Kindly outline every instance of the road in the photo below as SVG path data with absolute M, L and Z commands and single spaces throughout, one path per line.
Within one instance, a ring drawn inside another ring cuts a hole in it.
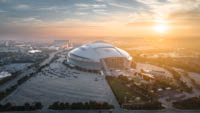
M 21 74 L 17 76 L 13 79 L 12 79 L 1 85 L 0 86 L 0 91 L 5 91 L 6 89 L 7 88 L 8 88 L 18 83 L 17 82 L 17 81 L 24 76 L 28 75 L 36 70 L 33 68 L 27 70 Z
M 57 51 L 49 54 L 49 57 L 43 61 L 40 65 L 41 66 L 43 66 L 49 63 L 50 63 L 50 62 L 55 56 L 57 54 L 60 52 L 62 52 L 62 50 L 58 51 Z
M 29 74 L 34 72 L 38 70 L 34 67 L 31 68 L 27 70 L 24 70 L 24 72 L 13 79 L 9 81 L 2 85 L 0 85 L 0 91 L 5 91 L 5 89 L 10 87 L 18 83 L 17 82 L 17 81 L 24 76 L 29 75 Z M 50 53 L 48 58 L 46 59 L 41 63 L 40 62 L 40 66 L 42 66 L 50 62 L 58 52 L 61 52 L 59 51 L 55 51 L 57 52 Z

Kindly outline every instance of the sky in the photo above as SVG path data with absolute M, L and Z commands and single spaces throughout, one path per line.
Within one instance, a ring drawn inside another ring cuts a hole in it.
M 60 38 L 99 38 L 108 37 L 113 38 L 124 37 L 128 37 L 132 38 L 137 37 L 147 38 L 156 37 L 167 38 L 174 37 L 183 38 L 200 37 L 200 0 L 0 0 L 0 39 L 8 39 L 12 38 L 21 39 L 30 39 L 32 38 L 37 39 Z

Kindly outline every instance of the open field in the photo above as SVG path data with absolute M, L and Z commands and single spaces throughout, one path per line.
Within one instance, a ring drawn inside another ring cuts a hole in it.
M 107 80 L 110 85 L 110 86 L 112 89 L 114 93 L 120 104 L 121 105 L 127 101 L 125 100 L 128 100 L 136 98 L 138 95 L 128 87 L 125 85 L 124 85 L 116 78 L 107 77 Z

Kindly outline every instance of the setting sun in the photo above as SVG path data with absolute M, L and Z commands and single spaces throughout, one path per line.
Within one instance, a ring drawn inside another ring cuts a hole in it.
M 168 30 L 168 26 L 163 24 L 159 24 L 161 25 L 156 25 L 154 29 L 155 29 L 156 32 L 160 33 L 164 33 Z

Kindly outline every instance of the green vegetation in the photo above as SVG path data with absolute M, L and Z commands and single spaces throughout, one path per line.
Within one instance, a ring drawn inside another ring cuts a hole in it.
M 120 76 L 116 78 L 117 77 L 106 76 L 106 78 L 111 88 L 119 103 L 122 108 L 138 110 L 143 109 L 147 110 L 156 109 L 162 109 L 161 103 L 157 101 L 157 99 L 156 95 L 153 94 L 144 89 L 139 87 L 140 86 L 135 85 L 133 81 L 129 80 L 127 79 L 129 78 L 120 75 Z M 140 98 L 139 99 L 139 100 L 136 99 Z
M 157 101 L 153 102 L 147 102 L 143 104 L 136 104 L 128 105 L 124 105 L 124 108 L 131 110 L 158 110 L 163 109 L 165 108 L 161 106 L 163 105 L 159 102 Z
M 27 103 L 26 103 L 22 106 L 18 106 L 10 104 L 12 103 L 8 103 L 4 105 L 2 105 L 0 103 L 0 110 L 1 112 L 8 111 L 32 111 L 42 109 L 43 105 L 39 102 L 35 102 L 31 104 Z
M 178 101 L 174 102 L 173 101 L 173 106 L 178 109 L 189 110 L 200 110 L 200 96 L 198 97 L 194 97 L 183 100 Z
M 183 69 L 187 71 L 200 73 L 200 69 L 198 68 L 200 65 L 200 64 L 195 62 L 198 60 L 199 60 L 199 58 L 183 57 L 175 57 L 177 58 L 170 57 L 166 57 L 150 58 L 146 57 L 149 55 L 151 56 L 151 54 L 148 54 L 144 51 L 140 51 L 142 52 L 137 52 L 135 53 L 131 52 L 133 57 L 136 62 L 143 62 L 156 65 L 164 65 L 166 66 L 179 68 Z M 155 54 L 161 53 L 163 52 L 153 52 L 152 55 Z M 148 55 L 141 56 L 141 54 L 146 54 Z M 188 55 L 187 53 L 186 55 Z
M 12 73 L 12 76 L 10 76 L 6 77 L 1 80 L 0 81 L 0 85 L 4 84 L 5 83 L 10 80 L 14 79 L 18 74 L 19 73 L 21 72 L 15 72 L 17 73 Z
M 25 76 L 23 77 L 17 81 L 17 84 L 20 85 L 24 83 L 25 81 L 29 79 L 29 76 Z
M 200 89 L 200 84 L 198 82 L 197 83 L 195 79 L 189 76 L 187 72 L 184 71 L 183 75 L 189 79 L 190 79 L 190 80 L 195 87 Z
M 112 90 L 120 105 L 122 105 L 125 101 L 125 96 L 128 100 L 129 99 L 133 97 L 137 96 L 139 96 L 135 94 L 137 93 L 135 93 L 126 86 L 121 83 L 120 82 L 117 78 L 112 77 L 108 76 L 106 76 L 108 82 Z
M 147 75 L 147 77 L 142 75 L 144 74 L 141 72 L 138 73 L 135 74 L 137 74 L 141 76 L 142 76 L 143 79 L 147 81 L 148 81 L 148 83 L 144 83 L 138 82 L 142 85 L 139 86 L 144 89 L 149 91 L 158 92 L 158 89 L 162 88 L 162 90 L 164 90 L 168 88 L 173 89 L 171 90 L 175 90 L 177 89 L 177 85 L 175 84 L 171 78 L 165 77 L 161 77 L 149 78 Z M 156 93 L 153 94 L 156 95 Z M 149 81 L 152 80 L 151 82 Z M 135 79 L 134 80 L 135 82 Z
M 184 91 L 185 91 L 189 93 L 192 93 L 193 91 L 192 87 L 187 86 L 186 82 L 182 81 L 181 78 L 181 74 L 180 73 L 176 71 L 168 65 L 167 65 L 164 63 L 162 63 L 162 60 L 157 60 L 160 62 L 153 61 L 153 62 L 147 58 L 145 61 L 145 63 L 147 63 L 151 64 L 156 65 L 165 69 L 170 72 L 173 76 L 173 77 L 179 85 L 179 86 L 183 92 Z M 162 82 L 163 85 L 165 82 Z M 175 88 L 174 85 L 173 87 Z M 159 57 L 158 59 L 160 59 Z M 144 62 L 143 60 L 142 62 Z M 164 61 L 165 63 L 165 60 Z
M 180 79 L 181 77 L 180 73 L 179 73 L 173 69 L 167 66 L 161 66 L 164 68 L 169 71 L 169 72 L 173 74 L 174 79 L 176 80 L 179 85 L 180 88 L 184 91 L 189 92 L 187 93 L 192 93 L 193 91 L 192 92 L 192 87 L 187 86 L 186 82 L 185 82 Z
M 89 102 L 83 103 L 79 102 L 70 104 L 69 103 L 55 102 L 51 105 L 50 104 L 49 109 L 56 110 L 90 110 L 105 109 L 114 109 L 114 106 L 107 103 L 108 102 L 99 103 L 101 102 L 91 101 Z
M 136 66 L 136 62 L 132 61 L 131 64 L 131 68 L 134 68 L 135 70 Z
M 15 85 L 11 87 L 6 89 L 5 91 L 1 91 L 0 94 L 0 100 L 4 99 L 6 97 L 14 91 L 17 87 L 17 85 Z

